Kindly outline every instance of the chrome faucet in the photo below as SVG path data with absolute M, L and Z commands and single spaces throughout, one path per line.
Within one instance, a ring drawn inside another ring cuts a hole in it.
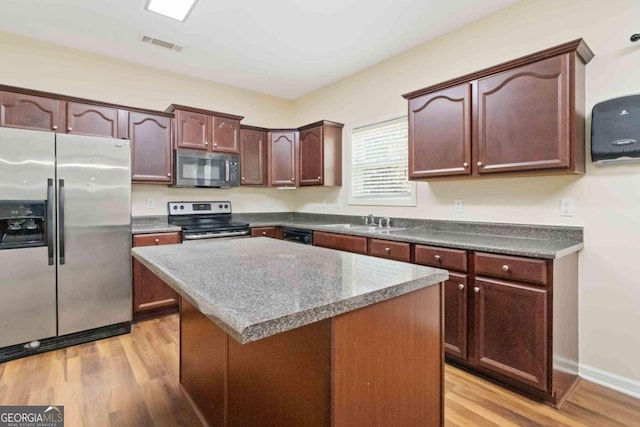
M 383 217 L 385 218 L 380 218 L 379 222 L 379 226 L 383 226 L 390 227 L 390 218 L 388 217 Z
M 373 215 L 374 214 L 370 214 L 366 217 L 365 218 L 365 224 L 368 225 L 376 225 L 375 223 L 375 219 Z

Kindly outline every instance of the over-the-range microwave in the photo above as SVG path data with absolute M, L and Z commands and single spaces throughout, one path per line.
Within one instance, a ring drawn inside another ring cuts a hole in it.
M 219 153 L 182 149 L 176 149 L 174 160 L 175 170 L 175 181 L 174 186 L 179 187 L 215 187 L 220 188 L 237 187 L 240 183 L 240 163 L 239 154 L 227 153 Z

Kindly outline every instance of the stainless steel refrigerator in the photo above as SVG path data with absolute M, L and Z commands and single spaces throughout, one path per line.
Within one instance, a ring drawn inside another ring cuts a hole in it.
M 131 204 L 130 141 L 6 128 L 0 129 L 0 348 L 19 345 L 131 321 Z

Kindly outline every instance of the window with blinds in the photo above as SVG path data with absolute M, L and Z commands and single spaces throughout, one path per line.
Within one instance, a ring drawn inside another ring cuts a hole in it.
M 415 205 L 415 185 L 408 181 L 408 125 L 406 116 L 358 128 L 352 129 L 351 142 L 351 185 L 350 204 L 399 205 Z

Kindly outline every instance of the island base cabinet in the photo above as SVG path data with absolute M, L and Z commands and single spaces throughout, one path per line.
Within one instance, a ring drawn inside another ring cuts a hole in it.
M 444 417 L 443 391 L 442 286 L 436 285 L 360 309 L 243 345 L 228 335 L 186 300 L 181 298 L 180 382 L 200 416 L 211 426 L 360 426 L 442 426 Z

